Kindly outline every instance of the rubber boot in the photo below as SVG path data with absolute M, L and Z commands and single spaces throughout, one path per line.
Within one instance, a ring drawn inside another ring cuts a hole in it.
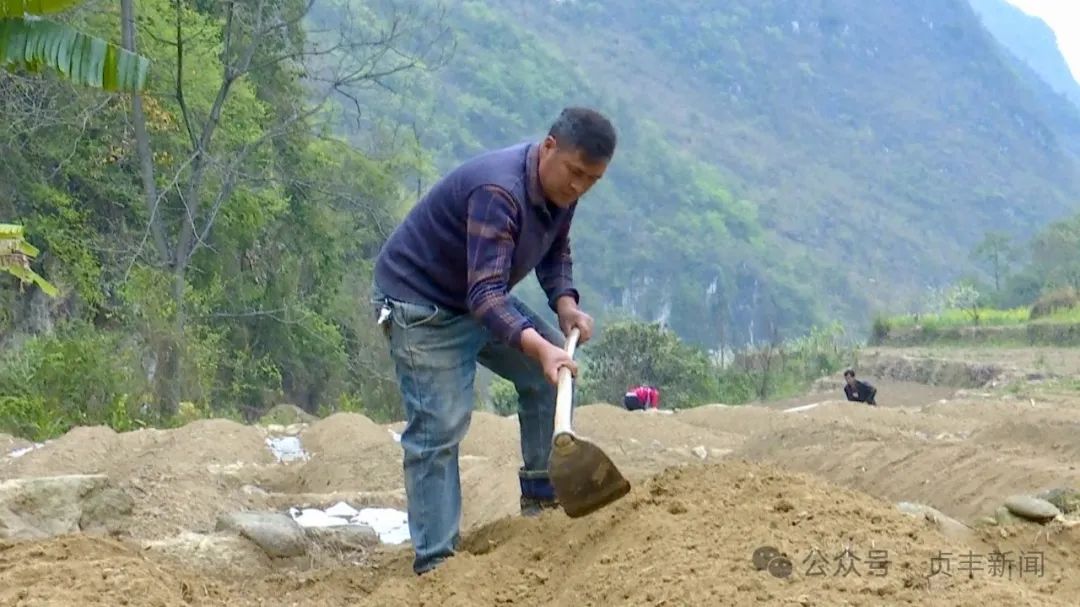
M 545 510 L 558 508 L 559 504 L 549 478 L 529 478 L 523 474 L 519 476 L 521 492 L 520 507 L 522 516 L 538 516 Z

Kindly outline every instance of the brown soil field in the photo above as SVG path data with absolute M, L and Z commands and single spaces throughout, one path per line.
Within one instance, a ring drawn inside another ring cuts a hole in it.
M 82 533 L 32 540 L 0 540 L 0 606 L 112 605 L 281 607 L 297 605 L 920 605 L 1080 605 L 1080 579 L 1067 573 L 1080 559 L 1080 530 L 1065 522 L 975 525 L 1010 496 L 1079 485 L 1080 395 L 1063 390 L 973 388 L 953 366 L 936 386 L 901 376 L 878 359 L 880 375 L 866 374 L 879 388 L 880 408 L 842 401 L 838 377 L 824 378 L 814 391 L 796 398 L 744 406 L 709 405 L 667 414 L 632 412 L 601 403 L 578 408 L 574 428 L 601 446 L 634 484 L 629 496 L 588 517 L 572 519 L 557 511 L 532 520 L 516 516 L 519 451 L 516 420 L 477 411 L 462 449 L 464 551 L 429 576 L 412 576 L 409 544 L 373 546 L 360 558 L 237 559 L 234 567 L 201 567 L 196 559 L 175 558 L 145 546 L 186 532 L 211 533 L 220 514 L 238 510 L 277 510 L 304 504 L 403 507 L 400 446 L 392 438 L 402 424 L 380 425 L 358 414 L 339 413 L 297 431 L 309 459 L 279 464 L 266 444 L 267 429 L 223 420 L 198 421 L 178 429 L 118 433 L 106 428 L 80 428 L 16 458 L 5 454 L 30 443 L 0 435 L 0 480 L 80 473 L 104 473 L 135 504 L 122 531 L 113 535 Z M 1042 359 L 1036 352 L 987 350 L 954 358 L 1033 372 Z M 897 508 L 900 501 L 927 504 L 971 527 L 960 536 Z M 771 545 L 787 557 L 791 572 L 778 576 L 753 566 L 754 549 Z M 990 558 L 1000 551 L 1013 563 L 1011 570 L 995 572 Z M 1066 373 L 1078 355 L 1058 353 L 1058 373 Z

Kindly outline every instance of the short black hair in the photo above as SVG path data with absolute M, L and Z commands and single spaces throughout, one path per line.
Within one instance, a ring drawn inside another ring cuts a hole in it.
M 611 122 L 601 113 L 589 108 L 572 106 L 564 108 L 549 130 L 549 136 L 553 137 L 560 147 L 567 146 L 581 150 L 589 161 L 609 161 L 613 156 L 617 142 L 617 135 Z
M 849 369 L 845 370 L 844 375 L 846 377 L 850 376 L 851 377 L 855 377 L 855 373 L 853 369 Z

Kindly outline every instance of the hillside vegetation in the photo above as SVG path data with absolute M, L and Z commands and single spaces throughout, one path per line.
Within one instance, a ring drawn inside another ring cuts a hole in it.
M 882 1 L 735 1 L 720 9 L 708 2 L 640 2 L 629 12 L 616 3 L 591 0 L 546 3 L 463 1 L 454 4 L 446 19 L 459 40 L 454 59 L 445 69 L 401 79 L 402 90 L 426 103 L 402 103 L 394 118 L 410 126 L 443 169 L 483 149 L 540 134 L 564 103 L 588 103 L 612 114 L 623 138 L 610 174 L 584 204 L 574 235 L 581 281 L 590 288 L 590 304 L 668 321 L 682 336 L 708 347 L 796 335 L 830 317 L 865 326 L 875 309 L 903 310 L 924 296 L 926 285 L 944 285 L 971 268 L 966 252 L 990 229 L 1026 239 L 1048 221 L 1062 217 L 1080 198 L 1077 165 L 1062 146 L 1072 133 L 1055 130 L 1078 119 L 1074 107 L 1046 106 L 1038 96 L 1051 90 L 1041 81 L 1023 81 L 1013 68 L 1014 58 L 986 31 L 965 1 L 894 3 Z
M 1064 146 L 1075 108 L 1044 102 L 1051 89 L 1018 73 L 1015 60 L 983 27 L 964 0 L 919 0 L 900 4 L 879 0 L 638 2 L 632 11 L 613 1 L 531 2 L 516 0 L 393 3 L 379 0 L 208 2 L 136 2 L 133 39 L 151 63 L 146 94 L 134 98 L 75 87 L 51 75 L 14 69 L 0 72 L 0 151 L 0 223 L 23 225 L 27 241 L 40 251 L 32 268 L 60 289 L 57 298 L 5 276 L 0 296 L 0 426 L 20 435 L 51 436 L 75 424 L 106 423 L 121 428 L 213 413 L 251 419 L 278 402 L 293 402 L 310 411 L 361 410 L 382 421 L 401 415 L 390 363 L 367 302 L 372 258 L 397 220 L 442 171 L 482 149 L 540 136 L 565 104 L 592 104 L 613 116 L 621 141 L 610 172 L 584 202 L 572 235 L 576 276 L 588 308 L 612 334 L 601 352 L 652 339 L 693 364 L 663 373 L 687 402 L 772 396 L 844 363 L 842 346 L 866 334 L 874 313 L 912 310 L 926 299 L 926 285 L 945 286 L 964 277 L 987 280 L 987 265 L 968 252 L 994 230 L 1013 243 L 1033 242 L 1030 269 L 999 277 L 995 295 L 1024 305 L 1073 274 L 1075 220 L 1037 232 L 1074 209 L 1080 196 L 1077 165 Z M 88 0 L 61 19 L 108 40 L 123 40 L 118 4 Z M 605 399 L 632 375 L 663 367 L 647 357 L 626 368 L 608 367 L 589 393 Z M 660 320 L 672 330 L 653 334 L 641 320 Z M 774 359 L 792 371 L 772 385 Z M 520 293 L 542 308 L 531 280 Z
M 985 27 L 1019 59 L 1031 68 L 1056 92 L 1080 107 L 1080 87 L 1058 48 L 1058 42 L 1052 29 L 1038 17 L 1030 16 L 1005 0 L 969 0 Z

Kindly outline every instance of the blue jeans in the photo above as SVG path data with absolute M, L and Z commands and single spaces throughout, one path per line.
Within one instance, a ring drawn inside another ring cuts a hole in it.
M 458 448 L 469 427 L 474 401 L 474 383 L 477 362 L 514 384 L 518 395 L 518 414 L 523 465 L 519 471 L 523 512 L 529 502 L 551 506 L 556 499 L 547 472 L 553 431 L 556 388 L 545 379 L 540 364 L 518 350 L 495 340 L 486 328 L 470 314 L 453 313 L 432 304 L 397 301 L 388 297 L 375 285 L 371 302 L 378 314 L 385 303 L 392 310 L 386 331 L 407 419 L 401 438 L 409 528 L 415 555 L 413 569 L 419 575 L 453 554 L 460 540 L 461 499 Z M 539 333 L 558 347 L 564 347 L 565 337 L 516 298 L 510 297 L 514 305 L 530 319 Z

